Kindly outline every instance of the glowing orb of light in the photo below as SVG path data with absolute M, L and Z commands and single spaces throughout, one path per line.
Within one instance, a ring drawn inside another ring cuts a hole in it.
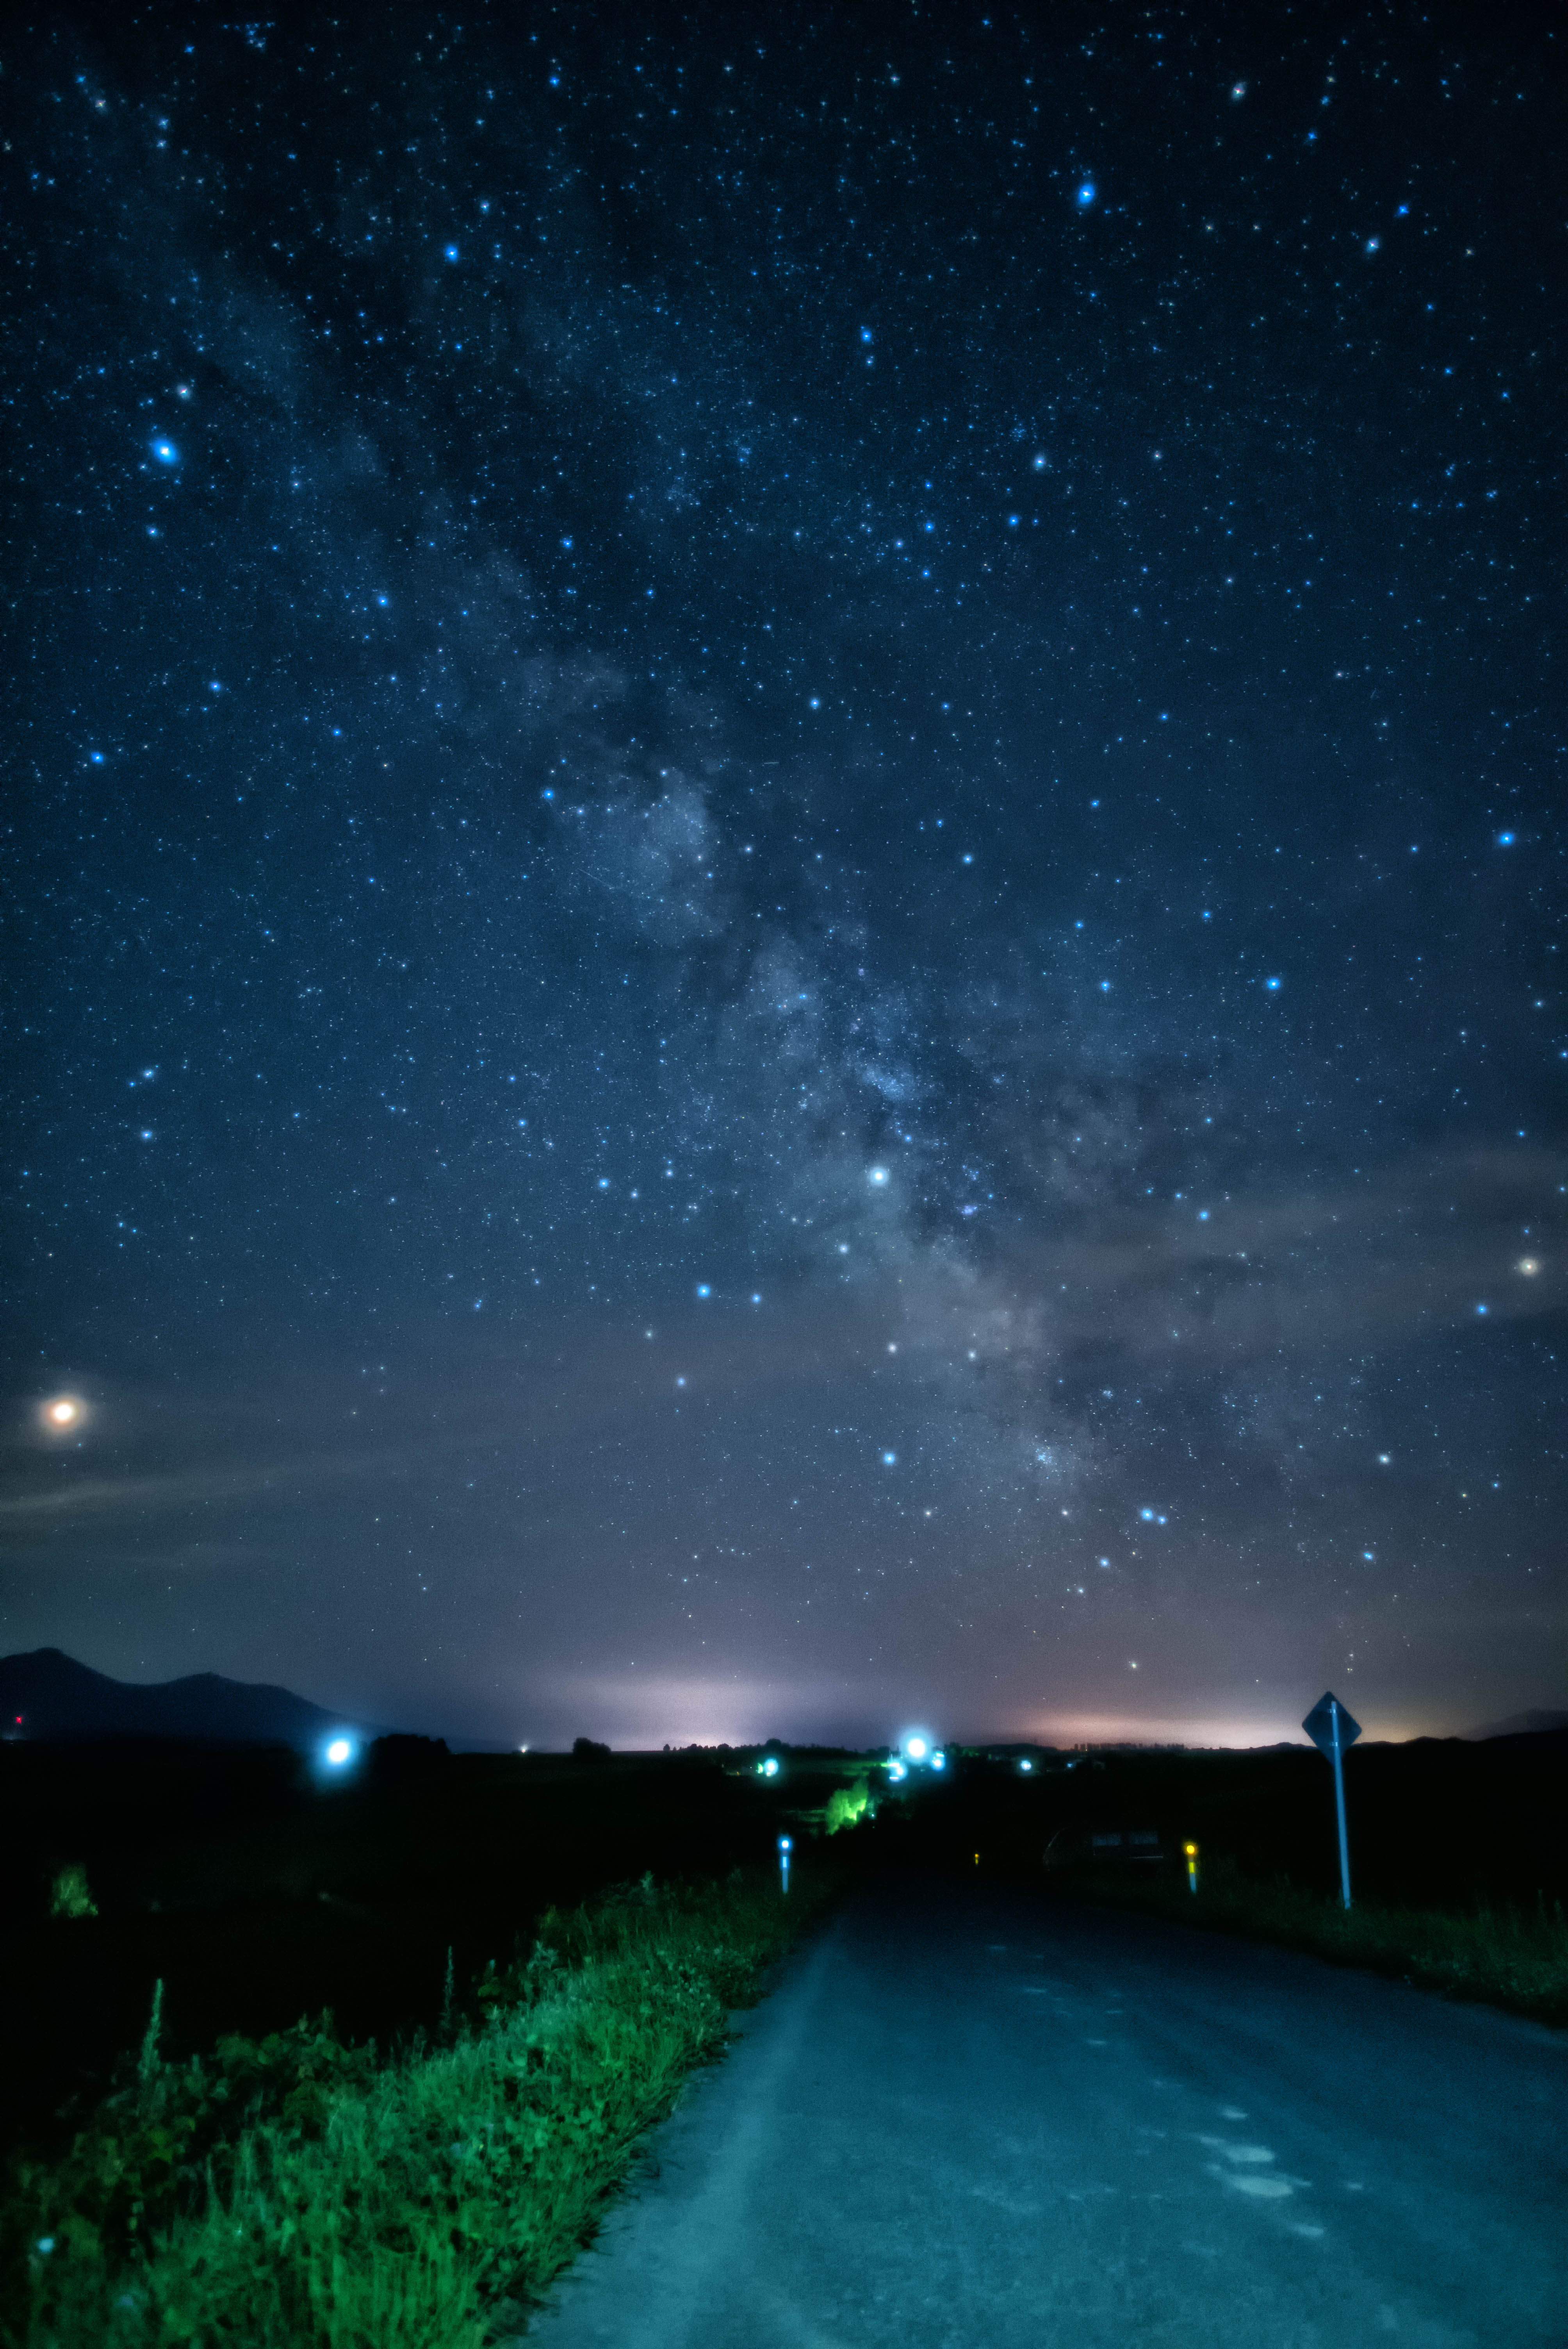
M 325 1759 L 332 1767 L 338 1768 L 346 1765 L 352 1757 L 354 1749 L 352 1743 L 348 1738 L 340 1736 L 331 1740 L 325 1748 Z
M 45 1426 L 52 1433 L 66 1433 L 81 1425 L 86 1418 L 86 1406 L 79 1397 L 70 1394 L 62 1394 L 49 1399 L 40 1406 L 40 1416 Z
M 1525 1257 L 1519 1260 L 1516 1269 L 1522 1275 L 1528 1277 L 1534 1277 L 1540 1272 L 1541 1267 L 1540 1259 L 1532 1257 Z
M 889 1183 L 889 1169 L 881 1165 L 874 1165 L 868 1172 L 868 1181 L 874 1187 L 884 1187 Z
M 907 1738 L 904 1743 L 904 1751 L 910 1760 L 917 1763 L 924 1760 L 929 1751 L 928 1744 L 923 1736 L 913 1735 Z

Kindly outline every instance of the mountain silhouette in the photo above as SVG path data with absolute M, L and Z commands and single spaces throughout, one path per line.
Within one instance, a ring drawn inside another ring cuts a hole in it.
M 222 1744 L 280 1744 L 313 1753 L 335 1732 L 350 1731 L 365 1739 L 387 1733 L 327 1712 L 282 1687 L 240 1682 L 210 1672 L 150 1684 L 125 1683 L 93 1670 L 54 1647 L 0 1658 L 0 1732 L 7 1740 L 67 1742 L 112 1737 L 150 1737 Z
M 1537 1708 L 1473 1730 L 1466 1734 L 1472 1740 L 1483 1741 L 1494 1738 L 1568 1731 L 1568 1711 Z

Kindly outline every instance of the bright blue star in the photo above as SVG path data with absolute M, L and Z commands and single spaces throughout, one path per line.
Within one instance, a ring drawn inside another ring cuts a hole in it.
M 445 258 L 449 262 L 456 262 L 459 257 L 459 248 L 455 244 L 448 244 L 445 249 Z
M 710 1284 L 705 1283 L 699 1283 L 696 1287 L 696 1293 L 699 1298 L 706 1299 L 709 1298 L 712 1292 Z
M 1087 209 L 1093 205 L 1096 200 L 1097 191 L 1095 183 L 1091 181 L 1085 181 L 1078 185 L 1076 195 L 1077 205 L 1081 209 Z
M 1504 847 L 1510 847 L 1515 843 L 1516 834 L 1511 831 L 1504 831 L 1498 835 L 1498 845 Z
M 890 1466 L 896 1464 L 897 1456 L 895 1452 L 890 1450 L 882 1452 L 882 1464 Z
M 170 440 L 160 438 L 151 442 L 151 452 L 157 460 L 166 466 L 172 467 L 180 462 L 180 453 L 178 448 Z
M 1279 976 L 1266 978 L 1264 984 L 1267 991 L 1279 991 L 1283 983 Z

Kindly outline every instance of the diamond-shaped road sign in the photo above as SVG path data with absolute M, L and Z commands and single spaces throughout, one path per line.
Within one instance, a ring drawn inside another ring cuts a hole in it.
M 1360 1726 L 1331 1692 L 1326 1692 L 1304 1720 L 1302 1726 L 1319 1750 L 1332 1760 L 1337 1752 L 1343 1754 L 1361 1735 Z

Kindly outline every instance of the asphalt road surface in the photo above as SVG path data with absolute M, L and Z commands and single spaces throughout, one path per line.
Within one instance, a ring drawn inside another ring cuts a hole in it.
M 985 1884 L 907 1878 L 861 1893 L 794 1959 L 721 2066 L 699 2075 L 653 2137 L 641 2175 L 526 2334 L 527 2349 L 1568 2349 L 1568 2035 L 1285 1952 Z

